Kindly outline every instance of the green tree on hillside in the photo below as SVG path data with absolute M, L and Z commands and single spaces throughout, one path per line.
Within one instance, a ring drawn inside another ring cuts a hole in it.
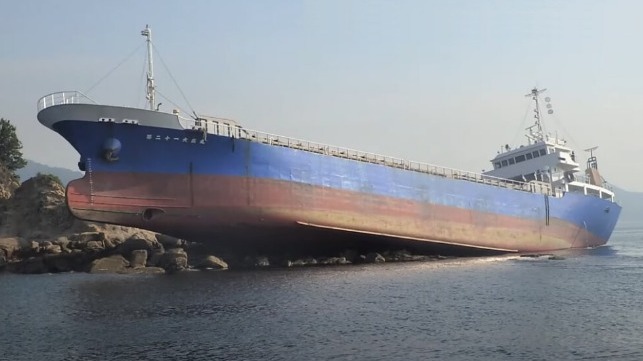
M 21 151 L 22 147 L 22 144 L 17 136 L 15 126 L 11 124 L 9 120 L 0 118 L 0 166 L 3 166 L 15 175 L 16 170 L 23 168 L 27 163 L 23 156 Z

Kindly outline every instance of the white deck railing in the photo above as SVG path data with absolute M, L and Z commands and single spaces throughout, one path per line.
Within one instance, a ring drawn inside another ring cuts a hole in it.
M 55 105 L 68 104 L 97 104 L 94 101 L 85 95 L 78 91 L 63 91 L 49 94 L 43 97 L 38 100 L 37 106 L 38 112 L 44 109 Z
M 205 137 L 209 134 L 214 135 L 245 139 L 256 142 L 321 154 L 363 162 L 371 163 L 454 179 L 543 194 L 554 196 L 562 196 L 561 192 L 552 188 L 550 184 L 542 182 L 522 182 L 439 166 L 361 151 L 348 148 L 335 146 L 246 129 L 239 126 L 227 119 L 217 118 L 200 119 L 196 120 L 178 117 L 180 123 L 184 128 L 202 131 Z M 39 111 L 55 105 L 70 104 L 95 104 L 97 103 L 79 91 L 63 91 L 47 95 L 39 99 L 37 106 Z
M 243 128 L 237 125 L 228 124 L 228 119 L 217 118 L 201 119 L 196 121 L 192 119 L 181 118 L 183 125 L 190 129 L 198 129 L 207 134 L 239 138 L 275 146 L 279 146 L 342 158 L 382 165 L 455 179 L 497 186 L 501 187 L 554 196 L 562 196 L 561 192 L 557 192 L 547 183 L 534 181 L 530 182 L 517 181 L 485 175 L 478 173 L 460 170 L 387 156 L 357 150 L 298 139 Z

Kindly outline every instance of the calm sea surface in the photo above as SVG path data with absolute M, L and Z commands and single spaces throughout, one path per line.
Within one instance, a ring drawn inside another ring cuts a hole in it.
M 643 225 L 639 227 L 618 227 L 608 247 L 567 253 L 564 260 L 530 259 L 511 257 L 464 259 L 417 263 L 202 273 L 190 272 L 171 276 L 62 274 L 50 275 L 22 275 L 0 274 L 0 359 L 7 360 L 218 360 L 643 360 Z

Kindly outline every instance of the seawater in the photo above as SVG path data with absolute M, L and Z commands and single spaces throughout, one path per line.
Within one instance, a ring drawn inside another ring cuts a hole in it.
M 64 274 L 42 275 L 0 275 L 0 360 L 441 360 L 643 360 L 643 230 L 642 226 L 617 227 L 608 246 L 595 249 L 565 252 L 562 260 L 508 256 L 443 260 L 434 262 L 220 272 L 188 272 L 170 276 Z

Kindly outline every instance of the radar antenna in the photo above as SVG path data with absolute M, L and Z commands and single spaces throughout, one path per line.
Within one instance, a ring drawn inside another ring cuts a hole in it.
M 539 106 L 539 95 L 548 89 L 540 89 L 540 90 L 536 87 L 534 87 L 529 94 L 524 95 L 527 97 L 532 97 L 535 103 L 534 113 L 534 117 L 536 120 L 534 125 L 528 128 L 531 132 L 533 127 L 536 126 L 536 133 L 532 134 L 536 140 L 541 140 L 544 138 L 543 133 L 543 127 L 541 119 L 541 114 Z
M 589 152 L 591 154 L 590 155 L 587 161 L 587 166 L 588 170 L 590 168 L 597 169 L 597 160 L 593 153 L 598 147 L 599 146 L 595 146 L 584 150 L 585 152 Z

